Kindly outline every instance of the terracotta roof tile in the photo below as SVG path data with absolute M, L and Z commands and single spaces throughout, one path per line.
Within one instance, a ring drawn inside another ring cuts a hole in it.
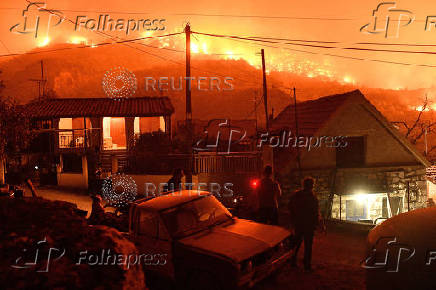
M 358 89 L 350 92 L 323 97 L 315 100 L 311 100 L 298 103 L 297 104 L 298 127 L 299 135 L 304 136 L 312 136 L 325 124 L 336 110 L 347 100 L 352 97 L 357 96 L 364 97 Z M 282 130 L 290 130 L 295 131 L 295 126 L 294 105 L 290 105 L 284 109 L 272 122 L 271 128 L 273 132 L 278 132 Z

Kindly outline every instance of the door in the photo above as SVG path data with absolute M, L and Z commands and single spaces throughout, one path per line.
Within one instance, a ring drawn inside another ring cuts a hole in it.
M 160 275 L 174 279 L 174 269 L 172 261 L 172 241 L 162 221 L 157 213 L 139 209 L 139 215 L 136 220 L 138 221 L 136 231 L 137 235 L 136 242 L 139 252 L 139 263 L 144 266 L 144 269 L 150 271 L 160 274 Z

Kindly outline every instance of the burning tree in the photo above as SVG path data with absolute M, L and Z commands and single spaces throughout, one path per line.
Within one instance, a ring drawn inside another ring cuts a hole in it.
M 395 124 L 402 125 L 405 130 L 405 136 L 413 145 L 417 145 L 419 142 L 424 141 L 425 145 L 424 154 L 427 158 L 436 154 L 436 145 L 428 146 L 427 141 L 431 137 L 436 138 L 436 121 L 423 120 L 423 116 L 425 112 L 429 110 L 430 102 L 426 96 L 424 100 L 422 105 L 417 108 L 418 114 L 416 118 L 413 122 L 409 123 L 405 121 L 393 122 Z

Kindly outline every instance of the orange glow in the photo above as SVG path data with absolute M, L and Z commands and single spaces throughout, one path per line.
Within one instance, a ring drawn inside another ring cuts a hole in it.
M 37 46 L 39 47 L 43 47 L 48 45 L 50 43 L 50 39 L 49 37 L 46 37 L 42 38 L 38 38 L 37 42 Z
M 197 45 L 196 44 L 191 42 L 191 52 L 194 53 L 199 53 L 199 49 Z
M 76 36 L 72 36 L 74 37 L 71 37 L 69 43 L 76 44 L 85 44 L 86 46 L 87 42 L 87 39 L 83 37 Z

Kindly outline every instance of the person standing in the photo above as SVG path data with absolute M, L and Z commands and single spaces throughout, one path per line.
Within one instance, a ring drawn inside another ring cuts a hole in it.
M 184 177 L 184 173 L 182 169 L 181 168 L 177 168 L 173 171 L 173 175 L 168 181 L 164 187 L 163 192 L 177 192 L 182 190 L 183 189 L 182 182 L 182 178 Z
M 304 239 L 304 269 L 307 271 L 311 271 L 312 246 L 313 244 L 314 233 L 319 223 L 319 206 L 317 197 L 313 191 L 314 185 L 314 179 L 310 177 L 306 177 L 303 181 L 303 189 L 295 192 L 291 197 L 288 206 L 289 212 L 290 210 L 291 224 L 295 231 L 295 250 L 291 260 L 291 265 L 296 266 L 298 252 L 302 242 Z
M 281 189 L 278 183 L 272 179 L 272 173 L 273 175 L 272 167 L 268 165 L 265 168 L 263 173 L 264 177 L 260 181 L 258 193 L 258 197 L 259 201 L 258 203 L 259 209 L 259 221 L 263 223 L 269 224 L 278 225 L 278 201 L 281 195 Z
M 98 225 L 103 223 L 105 219 L 105 211 L 102 205 L 102 198 L 97 194 L 93 195 L 91 195 L 92 203 L 92 208 L 90 216 L 88 220 L 90 224 Z

